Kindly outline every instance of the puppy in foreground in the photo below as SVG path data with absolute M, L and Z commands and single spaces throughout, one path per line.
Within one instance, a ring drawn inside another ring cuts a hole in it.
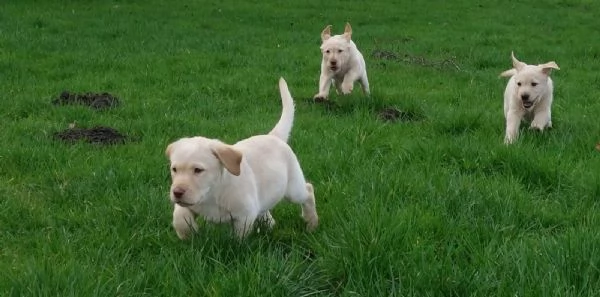
M 501 77 L 510 77 L 504 93 L 504 113 L 506 121 L 506 130 L 504 144 L 511 144 L 517 139 L 520 125 L 523 118 L 532 122 L 530 128 L 542 131 L 546 128 L 552 128 L 551 115 L 551 107 L 553 99 L 553 84 L 552 80 L 549 76 L 552 69 L 561 69 L 554 61 L 538 65 L 528 65 L 516 59 L 513 52 L 511 53 L 513 68 L 501 73 Z
M 346 95 L 352 93 L 354 83 L 357 79 L 362 88 L 365 95 L 370 94 L 365 61 L 363 56 L 357 48 L 355 44 L 351 39 L 352 31 L 350 24 L 346 22 L 344 34 L 331 36 L 331 25 L 326 26 L 321 35 L 322 43 L 321 47 L 322 56 L 321 71 L 319 85 L 319 92 L 314 97 L 314 101 L 323 101 L 327 99 L 332 81 L 335 85 L 337 93 Z
M 169 159 L 172 182 L 170 190 L 170 199 L 174 203 L 173 226 L 180 240 L 188 238 L 192 232 L 197 230 L 196 216 L 201 216 L 209 222 L 231 222 L 237 236 L 242 239 L 251 232 L 255 221 L 262 218 L 270 228 L 276 223 L 269 212 L 284 196 L 290 201 L 302 205 L 302 216 L 307 224 L 309 232 L 317 228 L 318 222 L 313 186 L 306 182 L 297 157 L 287 143 L 293 123 L 294 113 L 294 103 L 285 80 L 280 77 L 279 86 L 283 107 L 280 120 L 268 135 L 258 135 L 240 141 L 231 146 L 218 140 L 202 137 L 182 138 L 168 145 L 165 153 Z

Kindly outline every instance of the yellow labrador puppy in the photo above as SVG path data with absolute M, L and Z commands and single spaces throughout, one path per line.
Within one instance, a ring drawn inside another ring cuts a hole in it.
M 516 59 L 513 52 L 511 53 L 513 68 L 502 73 L 501 76 L 510 78 L 507 84 L 504 94 L 504 111 L 506 122 L 505 144 L 512 144 L 518 136 L 519 127 L 523 118 L 530 120 L 531 124 L 530 128 L 542 131 L 546 128 L 552 128 L 551 115 L 551 107 L 553 99 L 553 84 L 552 80 L 549 76 L 552 69 L 561 69 L 554 61 L 538 65 L 528 65 Z
M 349 23 L 346 23 L 344 34 L 331 36 L 331 25 L 326 26 L 321 35 L 322 43 L 321 47 L 322 56 L 321 71 L 319 85 L 319 91 L 314 97 L 314 101 L 323 101 L 327 99 L 332 81 L 334 83 L 337 93 L 346 95 L 352 93 L 354 83 L 357 79 L 362 88 L 365 95 L 370 95 L 369 84 L 367 76 L 365 60 L 355 44 L 351 39 L 352 29 Z
M 262 218 L 271 228 L 275 222 L 269 211 L 284 197 L 302 206 L 302 216 L 306 222 L 308 231 L 315 229 L 318 223 L 313 186 L 306 182 L 298 160 L 287 142 L 293 124 L 294 112 L 294 103 L 284 78 L 280 78 L 279 86 L 283 108 L 280 120 L 268 135 L 258 135 L 240 141 L 231 146 L 218 140 L 201 137 L 182 138 L 168 145 L 166 154 L 170 160 L 172 183 L 170 190 L 170 199 L 174 204 L 173 225 L 179 239 L 186 239 L 197 228 L 196 217 L 200 216 L 211 222 L 231 222 L 238 237 L 243 238 L 251 232 L 255 220 Z

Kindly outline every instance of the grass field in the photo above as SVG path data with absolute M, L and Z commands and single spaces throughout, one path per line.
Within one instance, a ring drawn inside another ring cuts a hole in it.
M 598 0 L 499 1 L 292 1 L 159 1 L 58 1 L 6 0 L 0 3 L 0 128 L 0 296 L 600 296 L 600 153 L 593 148 L 600 139 L 600 62 Z M 192 240 L 182 243 L 171 228 L 168 164 L 163 152 L 168 143 L 182 136 L 201 135 L 232 143 L 244 137 L 269 131 L 278 119 L 281 107 L 276 80 L 285 76 L 296 102 L 296 119 L 290 142 L 315 189 L 321 224 L 315 233 L 306 233 L 297 205 L 279 204 L 273 213 L 278 225 L 270 232 L 259 232 L 241 243 L 232 236 L 229 226 L 206 224 Z M 504 126 L 502 96 L 506 81 L 497 74 L 511 67 L 510 50 L 530 65 L 555 60 L 562 69 L 554 72 L 553 130 L 539 134 L 522 127 L 520 139 L 513 146 L 503 146 Z M 330 107 L 310 101 L 318 88 L 320 31 L 329 23 L 338 34 L 347 20 L 353 25 L 353 38 L 365 56 L 373 95 L 365 99 L 357 87 L 349 97 L 330 96 L 337 105 Z M 111 126 L 135 140 L 119 145 L 65 144 L 52 137 L 72 123 L 80 127 Z M 75 92 L 108 92 L 119 97 L 122 105 L 101 112 L 79 105 L 55 106 L 50 102 L 64 90 Z M 411 120 L 389 123 L 378 119 L 377 112 L 391 106 L 417 116 Z

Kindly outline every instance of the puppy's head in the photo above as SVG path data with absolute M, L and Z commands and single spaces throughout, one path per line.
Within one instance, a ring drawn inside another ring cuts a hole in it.
M 218 184 L 220 179 L 224 173 L 224 168 L 230 173 L 237 176 L 241 173 L 241 167 L 242 154 L 231 146 L 223 143 L 217 140 L 200 137 L 195 137 L 191 138 L 182 138 L 168 145 L 166 150 L 166 154 L 170 161 L 170 168 L 172 183 L 170 190 L 170 197 L 171 201 L 182 206 L 190 206 L 204 201 L 207 193 Z
M 503 72 L 500 76 L 509 77 L 513 76 L 516 84 L 516 91 L 515 93 L 518 99 L 521 100 L 522 104 L 525 109 L 530 109 L 549 91 L 548 82 L 548 78 L 552 69 L 560 69 L 558 65 L 553 61 L 547 63 L 536 65 L 529 65 L 516 59 L 513 52 L 511 55 L 513 68 Z
M 337 72 L 344 67 L 344 66 L 348 61 L 350 57 L 350 51 L 352 47 L 351 37 L 352 31 L 350 24 L 346 23 L 344 34 L 331 36 L 331 25 L 328 25 L 321 33 L 322 44 L 320 48 L 323 56 L 323 61 L 331 72 Z

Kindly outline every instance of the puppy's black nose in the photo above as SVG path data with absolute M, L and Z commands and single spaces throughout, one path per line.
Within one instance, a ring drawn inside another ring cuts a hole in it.
M 176 196 L 174 197 L 178 199 L 180 198 L 185 194 L 185 190 L 181 188 L 177 188 L 173 189 L 173 195 Z
M 528 100 L 530 96 L 528 95 L 530 94 L 522 94 L 521 97 L 522 100 L 524 101 Z
M 337 62 L 336 61 L 332 61 L 329 63 L 333 66 L 336 66 Z

